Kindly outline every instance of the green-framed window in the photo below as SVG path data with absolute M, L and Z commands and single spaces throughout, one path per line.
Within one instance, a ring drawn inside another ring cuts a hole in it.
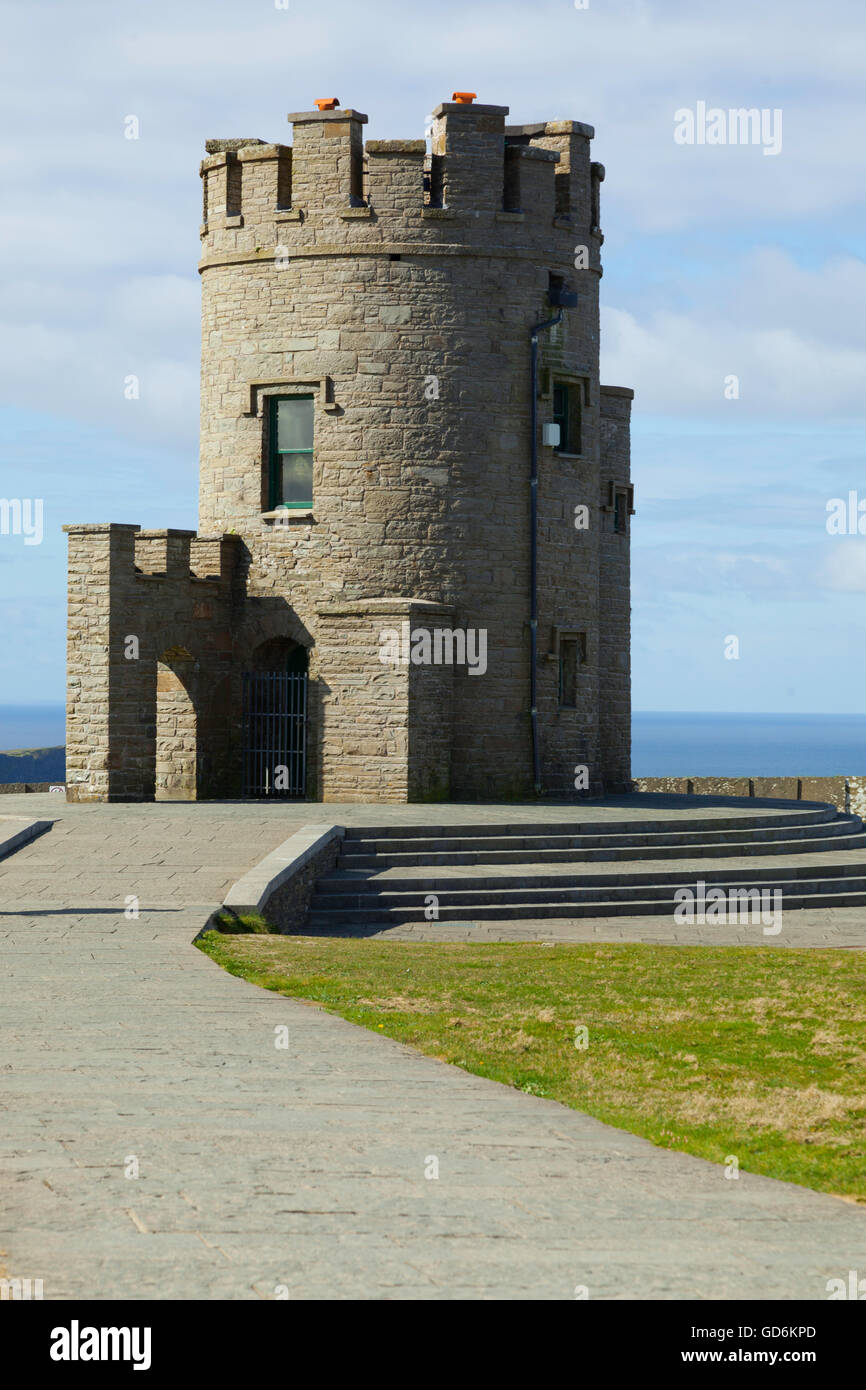
M 568 452 L 569 399 L 569 389 L 566 383 L 555 382 L 553 388 L 553 422 L 559 426 L 560 432 L 560 441 L 557 447 L 561 451 Z
M 312 395 L 270 396 L 269 403 L 269 509 L 310 509 L 313 501 L 314 413 L 314 399 Z

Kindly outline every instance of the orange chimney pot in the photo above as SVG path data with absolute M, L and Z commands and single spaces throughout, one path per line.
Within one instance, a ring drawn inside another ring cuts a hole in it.
M 332 110 L 340 106 L 339 99 L 335 98 L 329 98 L 325 99 L 317 99 L 314 104 L 321 111 Z
M 459 104 L 472 104 L 478 94 L 472 92 L 465 92 L 455 91 L 452 96 L 452 101 L 453 101 Z

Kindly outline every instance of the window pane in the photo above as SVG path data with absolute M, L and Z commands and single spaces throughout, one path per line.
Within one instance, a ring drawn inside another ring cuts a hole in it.
M 276 447 L 279 452 L 289 452 L 313 448 L 313 433 L 314 403 L 311 398 L 298 397 L 277 400 L 277 434 Z
M 569 423 L 569 447 L 568 451 L 578 455 L 582 453 L 582 413 L 581 390 L 579 386 L 571 394 L 571 407 Z
M 312 505 L 313 485 L 313 456 L 309 453 L 287 453 L 278 455 L 276 485 L 277 493 L 276 504 L 304 504 L 308 506 Z
M 570 393 L 567 383 L 555 383 L 553 393 L 553 421 L 560 426 L 560 442 L 557 447 L 560 452 L 570 452 Z

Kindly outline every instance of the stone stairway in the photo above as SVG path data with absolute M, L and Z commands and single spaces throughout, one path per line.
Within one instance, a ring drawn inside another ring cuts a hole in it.
M 782 909 L 866 906 L 866 832 L 859 817 L 841 813 L 831 806 L 803 803 L 789 809 L 778 803 L 760 803 L 753 809 L 701 815 L 700 809 L 676 819 L 586 820 L 507 825 L 472 823 L 439 827 L 403 825 L 348 829 L 335 870 L 316 881 L 308 924 L 313 931 L 385 924 L 399 925 L 428 920 L 430 894 L 436 897 L 439 922 L 627 916 L 674 913 L 676 889 L 695 886 L 782 891 Z

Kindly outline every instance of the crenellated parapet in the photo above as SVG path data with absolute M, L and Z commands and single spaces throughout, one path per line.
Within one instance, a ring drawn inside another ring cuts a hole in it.
M 365 183 L 367 204 L 379 217 L 394 222 L 415 216 L 424 204 L 425 177 L 427 177 L 427 146 L 423 139 L 408 140 L 368 141 L 365 147 Z
M 203 219 L 202 234 L 244 226 L 244 211 L 250 222 L 260 222 L 291 206 L 292 167 L 292 147 L 265 143 L 259 140 L 214 140 L 207 142 L 207 156 L 200 166 L 203 182 Z
M 576 121 L 559 120 L 548 122 L 511 126 L 506 129 L 507 138 L 513 146 L 530 150 L 547 151 L 557 156 L 555 180 L 555 214 L 558 219 L 569 219 L 574 227 L 589 231 L 598 224 L 593 215 L 593 178 L 589 144 L 594 136 L 594 127 Z
M 230 535 L 200 535 L 193 531 L 165 529 L 137 529 L 134 540 L 134 567 L 136 574 L 157 578 L 199 580 L 218 584 L 221 590 L 226 592 L 230 589 L 234 576 L 238 550 L 238 537 Z
M 337 107 L 292 113 L 293 145 L 269 144 L 257 139 L 209 141 L 201 172 L 204 182 L 203 267 L 254 261 L 288 260 L 295 256 L 371 253 L 406 254 L 419 247 L 440 248 L 443 253 L 467 251 L 536 255 L 541 248 L 558 263 L 573 262 L 576 243 L 588 246 L 591 269 L 597 270 L 600 243 L 598 188 L 604 170 L 589 159 L 593 127 L 571 120 L 507 126 L 508 107 L 461 101 L 442 103 L 431 113 L 430 148 L 420 139 L 362 142 L 366 114 Z
M 437 180 L 442 205 L 457 210 L 470 210 L 474 212 L 495 212 L 503 210 L 505 143 L 505 119 L 509 107 L 452 102 L 439 104 L 433 111 L 431 159 L 441 163 L 441 174 Z

